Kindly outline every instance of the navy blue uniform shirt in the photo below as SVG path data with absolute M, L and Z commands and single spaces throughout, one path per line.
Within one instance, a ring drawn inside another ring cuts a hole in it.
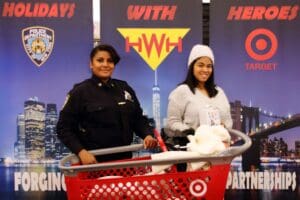
M 133 139 L 133 133 L 135 133 L 143 139 L 148 135 L 153 133 L 153 128 L 150 126 L 149 121 L 143 114 L 138 100 L 132 88 L 124 81 L 115 79 L 111 79 L 105 84 L 100 81 L 100 79 L 95 76 L 91 76 L 93 77 L 75 85 L 68 95 L 64 106 L 60 113 L 60 116 L 57 125 L 57 131 L 58 137 L 73 153 L 78 154 L 83 148 L 88 150 L 127 145 L 129 145 Z

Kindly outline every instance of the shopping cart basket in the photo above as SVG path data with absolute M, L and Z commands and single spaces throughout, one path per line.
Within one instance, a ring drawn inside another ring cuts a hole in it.
M 186 200 L 209 199 L 214 200 L 223 199 L 228 173 L 230 169 L 230 164 L 233 158 L 241 154 L 249 148 L 251 144 L 251 139 L 240 131 L 230 129 L 229 131 L 232 136 L 240 138 L 243 142 L 242 145 L 230 147 L 217 156 L 206 157 L 194 156 L 187 156 L 183 158 L 170 158 L 158 160 L 151 160 L 151 156 L 147 156 L 123 160 L 87 165 L 79 165 L 79 160 L 77 156 L 73 154 L 64 157 L 60 162 L 59 167 L 65 175 L 65 181 L 67 189 L 67 195 L 69 200 L 146 200 Z M 180 172 L 176 171 L 176 167 L 171 167 L 162 174 L 152 174 L 152 166 L 157 165 L 174 165 L 178 163 L 195 162 L 204 161 L 210 163 L 211 167 L 207 170 L 202 170 L 186 172 Z M 137 151 L 143 148 L 143 144 L 132 145 L 89 151 L 95 155 L 103 155 L 131 151 Z M 160 144 L 164 146 L 160 137 Z

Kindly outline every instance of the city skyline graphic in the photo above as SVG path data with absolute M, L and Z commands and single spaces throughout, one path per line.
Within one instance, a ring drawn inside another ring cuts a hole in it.
M 70 152 L 60 141 L 57 137 L 56 130 L 56 125 L 58 120 L 58 116 L 57 107 L 55 103 L 47 104 L 43 102 L 39 101 L 38 97 L 32 97 L 24 102 L 24 112 L 19 114 L 17 117 L 17 139 L 14 145 L 14 160 L 19 162 L 26 161 L 56 160 L 60 160 L 64 156 L 68 155 Z
M 57 105 L 57 110 L 60 110 L 67 94 L 74 84 L 90 77 L 90 72 L 87 66 L 76 65 L 71 69 L 56 68 L 50 61 L 49 66 L 45 66 L 39 69 L 31 67 L 21 67 L 14 77 L 14 82 L 9 85 L 2 80 L 0 87 L 7 85 L 0 89 L 4 92 L 0 94 L 1 102 L 1 109 L 2 113 L 1 117 L 0 134 L 6 139 L 0 141 L 3 149 L 0 153 L 0 157 L 13 157 L 13 144 L 17 141 L 16 124 L 17 116 L 24 111 L 24 100 L 37 95 L 42 102 L 52 103 Z M 164 126 L 169 93 L 182 81 L 187 69 L 185 62 L 188 52 L 186 47 L 185 54 L 177 57 L 176 52 L 171 53 L 169 59 L 165 60 L 159 68 L 155 72 L 145 65 L 144 61 L 140 59 L 134 67 L 128 63 L 131 59 L 127 58 L 122 51 L 120 53 L 122 58 L 120 62 L 116 67 L 113 77 L 127 81 L 135 90 L 145 114 L 152 118 L 159 119 L 160 127 Z M 225 91 L 230 102 L 235 102 L 237 98 L 244 106 L 251 107 L 256 107 L 260 109 L 260 115 L 267 114 L 274 117 L 271 121 L 276 121 L 278 116 L 286 118 L 295 114 L 299 113 L 299 107 L 296 100 L 299 94 L 291 92 L 291 99 L 288 94 L 279 98 L 277 90 L 269 90 L 268 96 L 263 95 L 257 90 L 254 92 L 247 87 L 236 87 L 240 85 L 231 85 L 226 77 L 218 75 L 221 69 L 217 64 L 216 69 L 216 81 Z M 294 128 L 274 134 L 278 138 L 283 137 L 289 145 L 289 147 L 294 149 L 295 141 L 299 139 L 299 128 Z M 255 89 L 261 87 L 266 80 L 261 78 L 252 83 Z M 176 64 L 178 70 L 171 70 L 175 67 L 171 59 L 175 59 L 180 64 Z M 6 73 L 10 74 L 15 70 L 9 69 Z M 282 81 L 282 87 L 290 82 Z M 4 68 L 0 67 L 1 73 L 5 73 Z M 276 75 L 280 79 L 284 78 L 280 74 Z M 278 100 L 283 106 L 278 106 Z M 180 70 L 182 73 L 174 72 Z M 69 77 L 64 75 L 69 73 Z M 57 77 L 51 79 L 48 77 Z
M 24 101 L 24 112 L 17 115 L 16 126 L 16 140 L 12 146 L 14 153 L 13 158 L 17 161 L 52 160 L 59 160 L 64 156 L 71 152 L 59 141 L 56 135 L 56 124 L 59 116 L 56 104 L 42 102 L 35 96 Z M 231 111 L 234 124 L 233 128 L 243 131 L 242 129 L 247 130 L 247 134 L 260 131 L 278 125 L 275 124 L 292 116 L 283 117 L 265 111 L 256 107 L 242 105 L 240 101 L 237 100 L 231 103 Z M 295 144 L 300 141 L 295 138 L 287 143 L 286 137 L 278 137 L 276 133 L 274 137 L 263 137 L 262 144 L 261 155 L 268 156 L 279 156 L 288 155 L 289 151 L 298 151 L 300 150 L 295 148 Z M 156 73 L 152 91 L 153 100 L 152 105 L 153 111 L 152 115 L 156 125 L 157 131 L 165 125 L 159 123 L 165 120 L 160 117 L 160 98 L 158 82 L 157 82 Z M 256 120 L 251 121 L 250 123 L 241 121 L 241 117 L 243 118 L 242 113 L 237 112 L 240 110 L 248 110 L 246 115 L 250 116 L 254 113 Z M 269 149 L 272 142 L 277 145 L 281 145 L 281 147 L 277 147 L 277 149 L 285 148 L 285 150 L 280 153 L 274 147 L 271 153 Z M 274 121 L 263 121 L 262 118 L 272 118 Z M 241 127 L 244 122 L 244 128 Z

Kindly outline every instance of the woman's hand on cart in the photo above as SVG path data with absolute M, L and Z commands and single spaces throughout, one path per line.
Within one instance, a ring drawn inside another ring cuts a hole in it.
M 157 141 L 157 140 L 150 135 L 147 135 L 144 139 L 144 147 L 145 149 L 149 149 L 157 147 L 158 142 Z
M 80 157 L 81 164 L 85 165 L 88 164 L 96 164 L 97 162 L 97 161 L 94 155 L 88 152 L 87 150 L 83 149 L 78 153 L 79 159 Z

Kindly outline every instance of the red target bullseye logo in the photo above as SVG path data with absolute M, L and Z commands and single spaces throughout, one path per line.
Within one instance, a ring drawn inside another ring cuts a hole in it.
M 192 195 L 196 197 L 202 197 L 206 194 L 207 190 L 207 184 L 202 180 L 199 179 L 197 180 L 192 181 L 189 187 L 189 190 Z
M 278 47 L 278 43 L 277 39 L 275 35 L 272 31 L 262 28 L 261 28 L 253 30 L 246 39 L 245 44 L 245 48 L 249 56 L 254 59 L 258 61 L 261 61 L 269 59 L 276 53 Z

